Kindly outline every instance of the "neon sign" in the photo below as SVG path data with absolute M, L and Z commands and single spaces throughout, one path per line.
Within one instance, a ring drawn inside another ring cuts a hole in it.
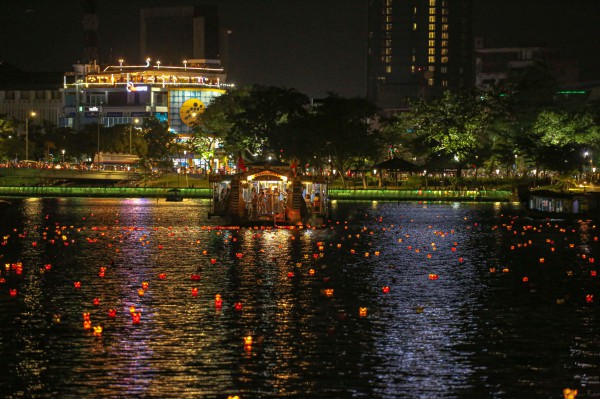
M 126 86 L 126 90 L 129 92 L 144 92 L 148 91 L 148 87 L 146 86 L 135 86 L 133 82 L 129 81 L 128 81 Z

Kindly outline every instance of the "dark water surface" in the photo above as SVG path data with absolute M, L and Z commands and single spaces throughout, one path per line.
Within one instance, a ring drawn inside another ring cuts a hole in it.
M 600 291 L 595 271 L 600 267 L 600 229 L 590 222 L 537 221 L 524 218 L 512 204 L 439 204 L 356 202 L 334 202 L 332 224 L 323 230 L 206 229 L 219 223 L 218 219 L 207 220 L 208 201 L 170 203 L 139 199 L 18 199 L 1 219 L 0 281 L 0 398 L 226 398 L 232 394 L 243 398 L 563 398 L 563 388 L 577 388 L 580 398 L 600 398 Z M 104 327 L 99 337 L 84 328 L 83 313 L 90 313 L 91 325 Z M 141 314 L 139 325 L 132 322 L 131 307 Z M 222 306 L 215 304 L 216 294 L 222 297 Z M 109 317 L 109 309 L 117 310 L 114 318 Z M 253 345 L 243 345 L 249 335 Z M 140 297 L 143 282 L 149 284 Z

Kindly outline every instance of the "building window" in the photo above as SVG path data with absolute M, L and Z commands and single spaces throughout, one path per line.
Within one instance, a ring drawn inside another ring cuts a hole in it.
M 429 14 L 431 15 L 435 15 L 436 13 L 436 9 L 434 8 L 429 8 Z
M 435 48 L 429 48 L 428 50 L 428 54 L 431 55 L 435 55 Z
M 391 74 L 392 72 L 392 67 L 389 65 L 387 65 L 385 69 L 386 71 L 386 73 Z
M 442 66 L 444 67 L 440 67 L 442 68 L 440 69 L 442 73 L 445 73 L 443 74 L 447 73 L 447 68 L 446 66 Z
M 448 47 L 448 41 L 446 40 L 442 40 L 441 43 L 441 47 Z
M 385 62 L 387 63 L 391 63 L 392 61 L 392 57 L 390 56 L 386 56 L 385 58 Z
M 429 39 L 435 39 L 435 32 L 429 32 Z
M 385 20 L 387 23 L 391 23 L 392 21 L 392 17 L 391 15 L 387 15 L 385 18 Z
M 448 63 L 448 57 L 446 56 L 442 57 L 441 58 L 441 62 L 444 63 Z
M 413 14 L 416 15 L 417 13 L 417 9 L 416 5 L 413 9 Z
M 429 31 L 435 31 L 435 24 L 429 24 Z
M 428 69 L 429 71 L 434 72 L 435 70 L 435 66 L 429 66 Z
M 443 48 L 441 51 L 441 55 L 448 55 L 448 50 L 447 48 Z
M 392 5 L 392 0 L 386 0 L 386 5 L 387 7 L 391 7 Z
M 413 23 L 412 29 L 414 30 L 412 31 L 416 31 L 417 29 L 417 23 Z
M 441 21 L 442 23 L 446 23 L 448 22 L 448 18 L 445 16 L 443 16 Z
M 432 78 L 428 79 L 428 84 L 429 86 L 433 86 L 434 84 L 434 80 L 435 79 Z
M 435 23 L 436 21 L 436 17 L 434 16 L 429 16 L 429 22 L 431 23 Z
M 447 32 L 443 32 L 445 33 L 442 33 L 442 39 L 446 39 L 446 41 L 449 37 L 449 34 Z
M 448 24 L 442 24 L 442 31 L 447 31 L 448 29 Z
M 386 47 L 385 50 L 385 54 L 387 55 L 391 55 L 392 51 L 392 49 L 388 47 Z
M 448 9 L 446 8 L 442 8 L 442 15 L 448 15 Z
M 435 57 L 433 56 L 429 56 L 428 58 L 428 62 L 431 64 L 435 63 Z
M 436 0 L 429 0 L 429 6 L 431 7 L 435 7 L 436 3 Z
M 435 40 L 429 40 L 428 43 L 429 47 L 434 47 L 435 45 Z
M 385 46 L 390 47 L 392 46 L 392 40 L 388 40 L 390 39 L 386 40 L 385 41 Z
M 411 73 L 415 74 L 414 73 L 416 72 L 416 68 L 413 64 L 411 67 Z
M 389 31 L 392 30 L 392 24 L 386 24 L 385 26 L 385 30 Z

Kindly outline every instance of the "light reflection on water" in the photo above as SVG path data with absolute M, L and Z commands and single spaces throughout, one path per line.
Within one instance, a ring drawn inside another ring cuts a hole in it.
M 515 398 L 560 397 L 564 387 L 578 388 L 581 396 L 600 397 L 598 305 L 585 299 L 591 293 L 600 301 L 592 257 L 598 257 L 598 231 L 594 224 L 534 221 L 518 217 L 518 210 L 511 204 L 333 202 L 333 223 L 324 230 L 209 230 L 203 227 L 220 223 L 218 219 L 207 220 L 208 201 L 172 203 L 135 199 L 31 199 L 16 204 L 2 220 L 2 235 L 10 236 L 1 248 L 2 263 L 23 262 L 23 275 L 2 268 L 0 290 L 0 393 L 3 397 L 157 397 L 332 397 Z M 92 324 L 105 327 L 101 338 L 83 329 L 82 312 L 90 312 Z M 131 307 L 142 313 L 139 326 L 131 323 Z M 252 348 L 244 348 L 243 337 L 253 336 Z M 222 308 L 214 305 L 217 293 L 223 297 Z M 10 298 L 8 288 L 18 288 L 18 297 Z M 142 297 L 138 293 L 143 281 L 149 284 Z M 110 308 L 118 310 L 114 321 L 107 316 Z M 358 308 L 366 306 L 368 315 L 360 318 Z M 97 276 L 101 266 L 107 268 L 105 278 Z M 53 323 L 53 314 L 60 314 L 61 323 Z M 334 289 L 331 298 L 324 295 L 325 289 Z M 233 309 L 236 302 L 242 302 L 242 311 Z

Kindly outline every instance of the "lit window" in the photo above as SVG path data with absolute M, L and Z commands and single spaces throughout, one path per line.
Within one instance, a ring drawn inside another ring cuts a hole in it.
M 448 50 L 447 48 L 443 48 L 441 51 L 441 55 L 448 55 Z
M 388 14 L 392 14 L 392 8 L 390 7 L 388 8 L 386 8 L 386 13 Z
M 388 65 L 385 69 L 386 69 L 386 73 L 392 73 L 392 67 Z
M 448 29 L 448 24 L 442 24 L 442 31 L 447 31 Z
M 447 80 L 443 80 L 442 82 L 442 86 L 446 87 L 448 86 L 448 82 Z
M 385 58 L 385 62 L 387 63 L 391 63 L 392 59 L 392 57 L 390 56 L 386 56 Z
M 431 7 L 435 7 L 436 3 L 436 0 L 429 0 L 429 6 Z
M 441 47 L 447 47 L 448 45 L 448 41 L 446 40 L 442 40 L 441 43 Z
M 434 16 L 429 16 L 429 22 L 431 23 L 435 23 L 436 19 L 436 17 Z
M 391 15 L 387 15 L 385 18 L 385 21 L 389 23 L 393 22 L 392 21 L 392 17 Z
M 447 39 L 449 38 L 449 34 L 446 32 L 444 33 L 442 33 L 442 39 Z
M 429 14 L 431 15 L 435 15 L 436 11 L 436 9 L 434 8 L 429 8 Z
M 416 68 L 413 64 L 411 67 L 411 73 L 413 73 L 414 74 L 416 70 Z
M 428 43 L 429 47 L 434 47 L 435 45 L 435 40 L 429 40 Z
M 447 73 L 447 68 L 448 67 L 444 66 L 442 67 L 441 68 L 441 72 L 443 73 Z
M 392 45 L 392 40 L 388 40 L 390 39 L 386 40 L 385 39 L 385 44 L 387 47 L 391 47 Z
M 429 24 L 429 31 L 435 31 L 435 24 Z
M 428 62 L 432 64 L 435 63 L 435 57 L 433 56 L 429 56 L 428 58 Z
M 446 23 L 448 22 L 448 18 L 445 16 L 443 16 L 441 21 L 443 22 L 441 23 Z
M 428 69 L 429 71 L 434 72 L 435 70 L 435 66 L 429 66 Z
M 431 55 L 435 55 L 435 48 L 429 48 L 428 50 L 428 54 Z
M 413 23 L 413 30 L 417 30 L 417 23 Z
M 417 8 L 416 5 L 413 9 L 413 14 L 415 14 L 416 16 L 417 12 Z
M 392 24 L 386 24 L 386 28 L 384 28 L 388 31 L 392 30 Z
M 448 63 L 448 57 L 446 56 L 442 57 L 441 58 L 441 62 L 444 63 Z
M 435 32 L 429 32 L 429 39 L 435 39 Z
M 391 52 L 391 48 L 387 47 L 386 49 L 385 47 L 385 54 L 387 55 L 391 55 L 392 51 Z
M 442 15 L 448 15 L 448 9 L 446 8 L 442 8 Z
M 435 79 L 432 78 L 428 79 L 428 84 L 429 86 L 433 86 L 434 84 L 434 80 Z
M 392 5 L 392 0 L 386 0 L 386 5 L 387 7 L 391 7 Z

